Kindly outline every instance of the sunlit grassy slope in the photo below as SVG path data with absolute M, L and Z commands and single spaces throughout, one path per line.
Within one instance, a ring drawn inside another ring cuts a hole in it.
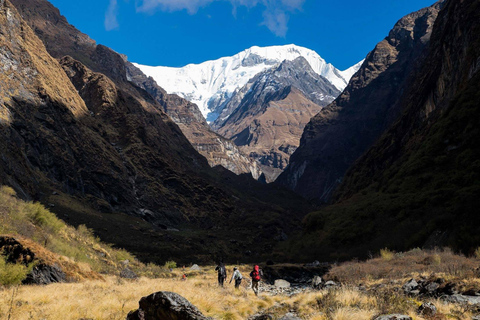
M 248 279 L 243 282 L 240 290 L 235 290 L 232 284 L 226 284 L 225 288 L 218 288 L 214 266 L 201 266 L 202 271 L 192 271 L 181 266 L 170 271 L 163 267 L 142 264 L 126 251 L 115 249 L 100 242 L 85 227 L 73 228 L 57 218 L 49 211 L 39 204 L 20 201 L 11 188 L 1 187 L 0 192 L 0 234 L 8 234 L 17 238 L 44 257 L 48 257 L 66 268 L 76 282 L 53 284 L 45 286 L 0 286 L 0 319 L 97 319 L 124 319 L 130 310 L 137 309 L 139 298 L 158 291 L 173 291 L 183 296 L 196 306 L 206 315 L 216 319 L 245 319 L 257 313 L 269 313 L 276 319 L 291 311 L 303 319 L 370 319 L 376 315 L 388 313 L 401 313 L 410 315 L 414 319 L 423 319 L 416 312 L 422 300 L 405 296 L 397 289 L 411 277 L 441 277 L 459 284 L 461 288 L 480 288 L 480 281 L 475 270 L 479 263 L 480 256 L 468 258 L 454 254 L 448 250 L 430 252 L 415 250 L 405 253 L 395 253 L 387 249 L 382 250 L 380 256 L 363 262 L 350 262 L 334 266 L 325 277 L 336 281 L 342 285 L 332 290 L 313 291 L 309 289 L 291 297 L 282 294 L 274 295 L 264 289 L 257 298 L 250 288 Z M 454 319 L 470 319 L 473 309 L 466 306 L 453 305 L 429 298 L 436 305 L 443 317 Z M 142 275 L 138 280 L 126 280 L 118 277 L 118 273 L 126 264 L 126 259 L 130 268 Z M 239 265 L 241 272 L 247 278 L 252 265 Z M 186 281 L 180 280 L 183 273 L 189 275 Z M 358 288 L 360 284 L 368 290 L 363 291 Z M 233 265 L 227 267 L 230 276 Z

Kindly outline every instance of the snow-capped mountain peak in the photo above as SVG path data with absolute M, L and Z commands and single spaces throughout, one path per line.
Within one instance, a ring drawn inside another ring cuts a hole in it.
M 301 56 L 306 59 L 314 71 L 327 79 L 341 91 L 345 88 L 353 72 L 349 69 L 343 72 L 338 70 L 318 55 L 315 51 L 294 45 L 259 47 L 255 46 L 245 50 L 233 56 L 204 62 L 200 64 L 190 64 L 180 68 L 156 66 L 156 67 L 134 64 L 148 76 L 153 77 L 155 81 L 169 93 L 174 93 L 198 105 L 207 121 L 214 121 L 218 116 L 225 105 L 236 90 L 242 87 L 257 74 L 286 60 L 292 61 Z

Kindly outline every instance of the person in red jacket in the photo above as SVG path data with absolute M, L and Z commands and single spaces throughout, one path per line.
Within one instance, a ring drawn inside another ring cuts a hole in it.
M 256 296 L 258 296 L 259 290 L 259 283 L 263 274 L 262 270 L 260 269 L 258 265 L 255 265 L 254 268 L 250 274 L 250 276 L 252 279 L 252 288 Z

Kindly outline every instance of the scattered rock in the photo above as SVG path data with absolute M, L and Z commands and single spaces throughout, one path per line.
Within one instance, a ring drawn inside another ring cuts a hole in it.
M 293 313 L 288 313 L 286 314 L 281 318 L 278 320 L 300 320 L 302 319 L 298 317 Z
M 454 294 L 449 296 L 446 295 L 441 297 L 443 299 L 442 300 L 453 303 L 469 304 L 474 305 L 478 305 L 480 308 L 480 296 L 467 296 L 458 294 Z
M 28 274 L 26 279 L 21 283 L 26 284 L 33 284 L 44 285 L 54 283 L 62 282 L 66 282 L 66 275 L 59 266 L 55 265 L 48 265 L 41 263 L 33 268 L 30 274 Z
M 324 286 L 324 288 L 328 289 L 331 288 L 335 287 L 338 285 L 335 282 L 330 280 L 331 281 L 327 281 Z
M 437 313 L 437 309 L 435 305 L 433 303 L 427 302 L 425 303 L 424 303 L 419 307 L 418 312 L 420 315 L 428 317 L 433 317 Z
M 158 319 L 167 320 L 204 320 L 211 319 L 204 316 L 198 309 L 182 296 L 172 292 L 161 291 L 152 294 L 146 297 L 142 297 L 139 302 L 139 309 L 129 313 L 126 319 L 129 320 L 160 320 Z
M 428 283 L 426 286 L 425 285 L 421 291 L 422 294 L 432 295 L 436 295 L 437 291 L 440 286 L 439 284 L 435 282 L 430 282 L 432 283 Z
M 275 284 L 274 282 L 275 287 L 280 288 L 288 288 L 292 285 L 287 281 L 282 279 L 279 279 L 275 280 Z
M 259 314 L 252 316 L 247 319 L 250 320 L 272 320 L 275 318 L 272 315 L 268 314 L 262 314 L 258 315 Z
M 322 285 L 323 281 L 323 279 L 319 276 L 315 276 L 312 280 L 312 287 L 315 289 L 320 289 Z
M 138 275 L 133 271 L 130 268 L 126 267 L 120 272 L 120 276 L 121 278 L 130 279 L 137 279 L 138 277 Z
M 473 320 L 480 320 L 480 315 L 475 315 L 477 316 L 473 316 L 472 319 Z
M 190 266 L 190 270 L 193 271 L 201 271 L 201 268 L 196 264 L 194 264 L 194 266 L 193 264 L 191 268 Z
M 455 283 L 450 282 L 440 286 L 437 290 L 437 295 L 451 295 L 458 294 L 458 291 Z
M 305 264 L 306 267 L 319 267 L 321 265 L 319 261 L 317 260 L 315 261 L 314 262 Z
M 403 285 L 402 289 L 403 289 L 405 294 L 412 295 L 417 295 L 421 292 L 418 290 L 419 286 L 418 282 L 414 279 L 410 279 L 408 282 Z
M 393 314 L 389 315 L 383 315 L 379 316 L 374 320 L 412 320 L 412 318 L 406 315 L 396 314 Z

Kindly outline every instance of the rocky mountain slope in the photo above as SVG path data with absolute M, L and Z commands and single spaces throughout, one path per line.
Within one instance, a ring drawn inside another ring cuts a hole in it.
M 403 93 L 412 80 L 425 57 L 424 53 L 428 45 L 433 25 L 441 5 L 438 3 L 432 6 L 410 14 L 399 20 L 386 38 L 378 44 L 373 51 L 368 54 L 360 69 L 352 78 L 343 93 L 331 104 L 319 112 L 307 125 L 301 139 L 300 146 L 290 158 L 290 164 L 277 181 L 307 198 L 323 202 L 328 201 L 349 167 L 370 147 L 401 113 L 401 102 L 404 97 Z
M 243 88 L 237 90 L 225 107 L 220 116 L 212 126 L 222 135 L 232 140 L 246 154 L 260 163 L 267 182 L 273 181 L 288 164 L 289 158 L 298 146 L 301 135 L 305 126 L 313 116 L 319 112 L 321 108 L 332 102 L 341 93 L 328 80 L 314 72 L 307 61 L 302 56 L 292 61 L 286 60 L 276 67 L 262 72 L 249 81 Z
M 479 147 L 480 133 L 478 126 L 480 119 L 480 0 L 457 1 L 447 0 L 434 25 L 428 52 L 415 77 L 405 89 L 401 103 L 402 115 L 354 165 L 347 174 L 335 197 L 336 203 L 319 212 L 309 215 L 305 220 L 307 232 L 301 242 L 305 248 L 311 248 L 310 254 L 341 253 L 345 256 L 365 255 L 367 251 L 385 247 L 396 249 L 426 245 L 431 247 L 448 245 L 465 253 L 471 253 L 480 243 L 480 223 L 478 214 L 480 185 Z M 316 244 L 315 250 L 309 244 Z
M 144 259 L 163 261 L 167 258 L 187 254 L 210 257 L 216 254 L 243 255 L 242 249 L 254 242 L 259 242 L 258 254 L 270 251 L 275 244 L 275 236 L 292 231 L 307 208 L 300 198 L 272 186 L 264 186 L 247 177 L 234 175 L 225 170 L 212 170 L 203 156 L 197 153 L 174 122 L 164 113 L 162 105 L 147 92 L 128 80 L 127 67 L 122 56 L 103 46 L 92 46 L 79 40 L 68 24 L 48 2 L 39 0 L 15 0 L 15 7 L 8 1 L 0 1 L 0 68 L 5 71 L 0 75 L 1 118 L 0 129 L 0 183 L 12 186 L 22 198 L 40 200 L 47 204 L 62 218 L 74 224 L 85 224 L 107 241 L 130 249 Z M 211 244 L 201 242 L 213 228 L 219 228 L 213 236 L 216 240 Z M 68 55 L 62 56 L 63 43 L 67 54 L 73 48 L 77 57 L 83 59 L 84 63 Z M 252 232 L 249 227 L 257 218 L 261 231 Z M 178 234 L 167 234 L 173 227 L 181 229 Z M 138 217 L 151 223 L 147 227 L 139 222 Z M 23 20 L 16 7 L 29 23 Z M 235 244 L 229 241 L 238 236 Z M 58 55 L 56 60 L 49 53 Z
M 244 155 L 228 140 L 221 137 L 210 129 L 206 123 L 197 106 L 175 95 L 168 94 L 151 79 L 146 76 L 123 56 L 115 53 L 108 48 L 101 45 L 97 45 L 94 41 L 71 25 L 67 21 L 56 8 L 46 1 L 40 0 L 14 0 L 13 2 L 36 33 L 43 41 L 49 52 L 53 57 L 58 58 L 68 55 L 83 63 L 94 71 L 105 74 L 117 82 L 124 84 L 129 88 L 128 82 L 132 82 L 149 93 L 162 106 L 163 110 L 180 128 L 198 152 L 206 157 L 211 166 L 222 165 L 237 174 L 250 173 L 256 178 L 260 175 L 259 169 L 256 163 Z
M 153 78 L 145 76 L 139 69 L 129 62 L 125 61 L 127 69 L 127 78 L 140 87 L 144 89 L 149 93 L 162 105 L 163 109 L 167 114 L 179 127 L 190 142 L 198 152 L 204 156 L 212 167 L 220 165 L 236 174 L 249 173 L 257 180 L 261 174 L 261 170 L 256 162 L 242 153 L 239 149 L 233 142 L 214 132 L 210 127 L 199 110 L 198 106 L 174 94 L 167 94 L 166 91 L 157 85 Z
M 293 45 L 286 46 L 254 47 L 248 49 L 233 56 L 205 62 L 197 65 L 191 64 L 181 68 L 163 67 L 153 67 L 136 64 L 145 74 L 154 78 L 156 82 L 170 93 L 174 93 L 198 105 L 202 113 L 209 122 L 213 121 L 217 118 L 236 91 L 246 85 L 249 80 L 259 73 L 275 66 L 286 60 L 292 61 L 301 56 L 305 58 L 316 73 L 326 78 L 340 91 L 344 89 L 353 73 L 360 67 L 356 65 L 344 71 L 340 71 L 328 63 L 315 52 L 305 48 Z

